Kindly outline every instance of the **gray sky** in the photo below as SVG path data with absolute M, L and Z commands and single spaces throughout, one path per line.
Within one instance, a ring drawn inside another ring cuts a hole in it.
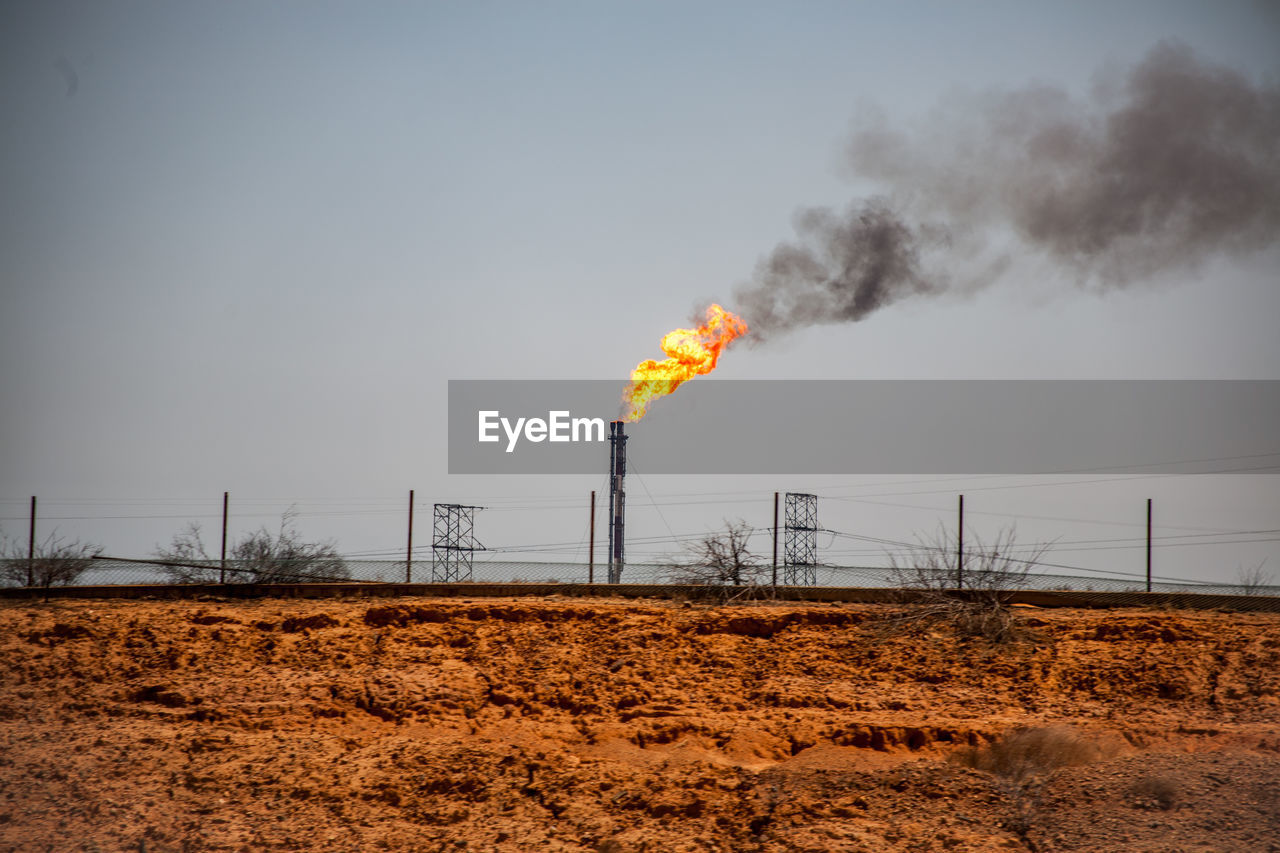
M 777 244 L 793 239 L 795 211 L 885 191 L 845 156 L 857 120 L 873 114 L 928 135 L 935 115 L 993 91 L 1051 84 L 1081 100 L 1165 39 L 1186 44 L 1202 62 L 1233 67 L 1255 86 L 1277 86 L 1280 6 L 1265 2 L 999 3 L 309 3 L 55 2 L 4 3 L 0 21 L 0 528 L 24 539 L 29 495 L 41 496 L 42 528 L 97 541 L 111 554 L 142 556 L 194 518 L 215 530 L 223 489 L 233 493 L 233 536 L 297 506 L 303 531 L 355 554 L 401 548 L 405 497 L 486 504 L 477 533 L 490 546 L 583 541 L 588 490 L 605 488 L 601 478 L 449 477 L 444 430 L 448 378 L 620 378 L 705 299 L 729 300 Z M 1163 270 L 1123 288 L 1078 285 L 1044 256 L 1013 245 L 1009 274 L 931 298 L 908 298 L 853 323 L 811 326 L 727 353 L 716 376 L 733 378 L 1280 378 L 1280 260 L 1275 244 Z M 1143 535 L 1146 497 L 1156 499 L 1158 536 L 1280 528 L 1280 475 L 1096 481 L 1098 477 L 825 479 L 655 477 L 631 482 L 633 558 L 674 548 L 639 540 L 702 532 L 733 516 L 767 526 L 774 489 L 819 492 L 821 522 L 835 530 L 898 540 L 949 519 L 959 490 L 982 530 L 1015 520 L 1027 539 L 1093 540 Z M 1280 575 L 1280 545 L 1274 532 L 1226 545 L 1163 548 L 1162 575 L 1231 579 L 1237 566 L 1265 560 Z M 1060 563 L 1139 571 L 1140 550 L 1056 551 Z M 837 541 L 828 559 L 879 562 L 880 551 Z M 576 543 L 547 557 L 585 558 Z M 632 451 L 643 479 L 643 447 Z

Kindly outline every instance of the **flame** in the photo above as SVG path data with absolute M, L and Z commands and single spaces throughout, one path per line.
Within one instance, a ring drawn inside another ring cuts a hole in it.
M 629 410 L 622 420 L 633 422 L 640 420 L 655 399 L 669 394 L 686 381 L 698 375 L 706 375 L 714 370 L 721 352 L 734 340 L 748 333 L 748 326 L 741 318 L 715 303 L 707 308 L 705 322 L 696 329 L 677 328 L 662 337 L 661 348 L 669 357 L 661 361 L 649 360 L 642 361 L 631 374 L 631 381 L 623 395 L 623 401 L 628 404 Z

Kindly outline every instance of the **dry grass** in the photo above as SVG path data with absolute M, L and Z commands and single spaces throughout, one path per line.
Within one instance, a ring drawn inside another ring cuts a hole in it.
M 981 639 L 997 644 L 1009 643 L 1022 638 L 1019 622 L 1007 604 L 1008 596 L 978 592 L 960 593 L 930 590 L 904 590 L 901 597 L 906 606 L 892 613 L 883 621 L 888 634 L 929 630 L 937 626 L 947 626 L 958 638 Z
M 1017 728 L 999 740 L 984 747 L 964 750 L 956 753 L 955 760 L 964 765 L 994 775 L 997 780 L 997 788 L 1008 802 L 1009 812 L 1001 826 L 1015 833 L 1031 851 L 1039 850 L 1030 833 L 1039 821 L 1042 789 L 1048 776 L 1061 768 L 1086 764 L 1098 759 L 1101 753 L 1098 747 L 1069 728 L 1062 726 Z
M 1069 728 L 1061 726 L 1016 729 L 998 741 L 984 747 L 966 750 L 957 754 L 957 759 L 962 764 L 1016 783 L 1026 782 L 1046 775 L 1060 768 L 1090 763 L 1101 755 L 1098 747 Z

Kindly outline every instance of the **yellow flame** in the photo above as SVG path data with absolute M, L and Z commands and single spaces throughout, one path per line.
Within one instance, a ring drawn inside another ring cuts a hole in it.
M 671 393 L 682 384 L 695 376 L 708 374 L 715 369 L 720 354 L 729 343 L 748 332 L 748 326 L 741 318 L 715 303 L 707 308 L 705 322 L 696 329 L 678 328 L 666 334 L 661 341 L 661 348 L 668 357 L 662 361 L 648 360 L 642 361 L 631 374 L 631 381 L 623 395 L 623 401 L 628 404 L 629 410 L 622 420 L 634 422 L 642 418 L 654 400 Z

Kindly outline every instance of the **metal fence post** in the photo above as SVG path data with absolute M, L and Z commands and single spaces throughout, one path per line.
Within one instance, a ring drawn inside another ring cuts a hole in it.
M 409 495 L 408 524 L 408 536 L 406 560 L 406 564 L 405 583 L 411 583 L 413 536 L 414 506 L 414 490 L 410 488 Z
M 222 522 L 220 562 L 220 584 L 226 584 L 226 550 L 228 519 L 229 493 L 224 490 Z
M 1148 498 L 1147 503 L 1146 544 L 1146 591 L 1151 593 L 1152 589 L 1152 499 Z
M 34 580 L 34 566 L 36 523 L 37 497 L 33 495 L 31 498 L 30 513 L 29 546 L 27 572 L 27 586 L 31 587 L 35 585 Z

